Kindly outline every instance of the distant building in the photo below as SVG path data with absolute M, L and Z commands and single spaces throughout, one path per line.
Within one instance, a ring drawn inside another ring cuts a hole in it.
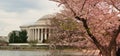
M 0 36 L 0 41 L 9 42 L 9 38 L 6 36 Z
M 0 46 L 7 46 L 9 41 L 8 42 L 9 38 L 6 36 L 0 36 Z
M 26 30 L 27 31 L 28 41 L 38 41 L 39 43 L 43 43 L 45 39 L 46 40 L 49 38 L 51 29 L 50 24 L 50 18 L 53 18 L 53 15 L 47 15 L 45 16 L 44 16 L 35 22 L 34 24 L 25 26 L 20 26 L 21 30 Z

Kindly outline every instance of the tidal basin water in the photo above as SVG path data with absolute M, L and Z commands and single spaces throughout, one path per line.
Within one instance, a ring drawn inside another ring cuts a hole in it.
M 15 51 L 11 50 L 13 51 L 7 50 L 0 50 L 0 56 L 74 56 L 69 53 L 65 53 L 59 52 L 61 53 L 56 52 L 58 53 L 54 52 L 52 55 L 50 51 L 44 51 L 46 50 L 38 51 Z M 74 55 L 77 56 L 79 55 Z
M 46 56 L 50 55 L 50 52 L 48 51 L 15 51 L 11 50 L 13 51 L 5 50 L 0 50 L 0 56 Z

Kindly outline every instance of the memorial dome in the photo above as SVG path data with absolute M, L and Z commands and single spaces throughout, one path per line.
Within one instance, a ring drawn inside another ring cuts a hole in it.
M 35 25 L 50 25 L 50 19 L 54 17 L 54 15 L 46 15 L 42 17 L 35 22 Z
M 50 20 L 56 16 L 52 15 L 46 15 L 42 17 L 34 23 L 26 26 L 20 26 L 21 30 L 26 30 L 27 32 L 28 39 L 26 40 L 30 41 L 33 40 L 31 41 L 36 41 L 40 43 L 44 43 L 44 41 L 48 39 L 50 34 L 50 31 L 52 31 L 51 27 L 52 28 L 50 25 L 51 24 Z

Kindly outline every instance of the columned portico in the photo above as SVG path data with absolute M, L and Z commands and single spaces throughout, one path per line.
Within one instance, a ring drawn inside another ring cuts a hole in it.
M 28 42 L 31 41 L 36 41 L 40 43 L 43 43 L 45 41 L 43 40 L 48 40 L 48 37 L 49 39 L 51 29 L 50 24 L 50 19 L 48 19 L 53 17 L 43 16 L 45 17 L 40 18 L 38 21 L 31 25 L 25 26 L 21 26 L 21 30 L 26 30 L 27 31 L 28 41 Z
M 48 40 L 47 39 L 49 36 L 49 30 L 51 29 L 47 28 L 33 28 L 35 29 L 30 29 L 28 32 L 28 36 L 29 40 L 37 41 L 41 43 L 42 43 L 44 38 L 44 40 Z

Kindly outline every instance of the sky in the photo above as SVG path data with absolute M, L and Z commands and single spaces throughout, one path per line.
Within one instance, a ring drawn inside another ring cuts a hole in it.
M 60 11 L 61 7 L 60 9 L 55 2 L 47 0 L 0 0 L 0 36 L 7 36 L 9 32 L 13 31 L 14 30 L 20 30 L 19 26 L 20 27 L 22 25 L 32 24 L 33 23 L 43 16 L 49 14 L 53 14 Z

